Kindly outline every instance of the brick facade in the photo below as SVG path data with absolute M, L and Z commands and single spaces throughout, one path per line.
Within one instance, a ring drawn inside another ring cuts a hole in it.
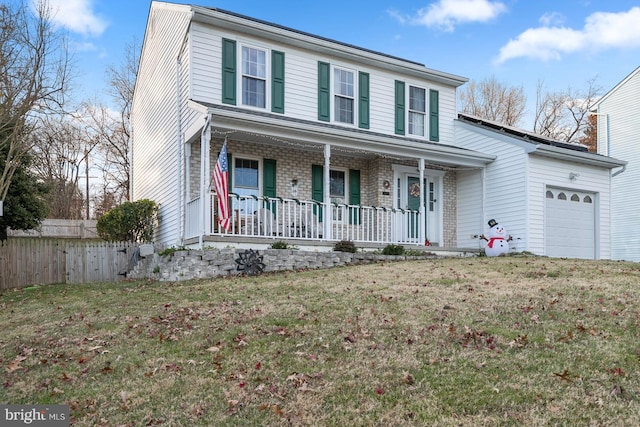
M 276 180 L 277 196 L 284 198 L 295 198 L 301 200 L 311 200 L 311 164 L 324 165 L 324 153 L 321 147 L 298 147 L 290 145 L 261 144 L 234 140 L 229 137 L 227 149 L 233 158 L 241 157 L 252 158 L 260 160 L 264 158 L 276 160 L 277 176 Z M 360 154 L 356 156 L 349 156 L 336 149 L 331 152 L 331 167 L 344 170 L 355 169 L 360 170 L 361 188 L 361 205 L 369 206 L 392 207 L 398 184 L 393 182 L 393 174 L 392 165 L 417 166 L 415 160 L 402 160 L 379 156 L 372 153 L 366 157 Z M 456 171 L 446 171 L 443 180 L 443 193 L 444 197 L 443 214 L 444 247 L 456 247 L 457 198 L 456 179 Z M 191 145 L 191 154 L 189 158 L 189 200 L 199 196 L 200 188 L 200 145 L 197 141 Z M 213 170 L 222 141 L 212 138 L 211 147 L 211 170 Z M 297 180 L 297 188 L 295 194 L 292 187 L 292 180 Z M 386 180 L 390 183 L 388 188 L 383 187 Z

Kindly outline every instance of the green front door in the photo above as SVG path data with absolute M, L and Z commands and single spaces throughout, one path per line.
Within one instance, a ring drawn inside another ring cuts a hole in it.
M 414 211 L 420 211 L 420 195 L 421 187 L 419 178 L 409 176 L 407 179 L 407 209 Z M 411 238 L 415 238 L 419 237 L 419 216 L 416 214 L 410 214 L 408 217 L 408 236 Z

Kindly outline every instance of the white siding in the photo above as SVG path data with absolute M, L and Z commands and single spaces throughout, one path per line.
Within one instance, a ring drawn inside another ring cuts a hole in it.
M 187 30 L 190 16 L 189 7 L 163 4 L 151 10 L 146 32 L 132 108 L 132 200 L 147 198 L 160 204 L 160 226 L 156 235 L 156 242 L 174 244 L 179 243 L 180 210 L 178 204 L 180 190 L 176 184 L 179 171 L 178 149 L 179 151 L 176 92 L 176 61 Z M 188 84 L 188 60 L 182 63 L 181 87 L 185 96 L 182 101 L 183 106 L 186 98 L 186 88 Z
M 470 220 L 464 216 L 475 215 L 480 221 L 481 229 L 476 229 L 473 234 L 482 234 L 488 232 L 487 220 L 494 219 L 506 228 L 508 232 L 516 241 L 518 251 L 527 250 L 528 221 L 526 185 L 527 167 L 526 156 L 522 147 L 501 140 L 493 136 L 494 133 L 456 120 L 456 142 L 459 147 L 497 155 L 497 159 L 486 166 L 484 188 L 484 213 L 480 210 L 476 212 L 468 211 L 458 212 L 458 225 L 464 227 L 464 222 L 477 223 L 477 219 Z
M 598 110 L 599 114 L 605 114 L 609 125 L 608 133 L 610 152 L 612 157 L 628 161 L 627 169 L 622 173 L 612 178 L 611 257 L 617 259 L 640 261 L 640 199 L 637 188 L 640 181 L 640 71 L 638 68 L 630 77 L 608 94 L 599 106 Z M 599 146 L 607 143 L 605 134 L 599 130 Z M 602 115 L 598 123 L 602 123 Z
M 317 121 L 317 78 L 318 60 L 353 70 L 357 73 L 361 71 L 370 74 L 370 131 L 391 135 L 394 135 L 395 127 L 394 113 L 395 109 L 394 92 L 396 79 L 407 83 L 426 88 L 428 97 L 429 89 L 439 90 L 440 142 L 453 145 L 453 120 L 456 114 L 456 93 L 454 87 L 441 84 L 433 81 L 395 74 L 357 62 L 334 58 L 317 52 L 294 46 L 268 42 L 242 34 L 224 32 L 219 29 L 194 23 L 191 32 L 193 39 L 193 55 L 192 96 L 193 100 L 217 104 L 221 104 L 221 55 L 222 37 L 236 40 L 239 44 L 246 43 L 284 52 L 285 56 L 285 116 L 310 121 Z
M 469 170 L 458 172 L 457 177 L 457 247 L 476 249 L 480 247 L 481 243 L 479 239 L 479 235 L 484 232 L 485 226 L 482 216 L 483 190 L 482 181 L 482 170 Z
M 545 225 L 545 218 L 546 188 L 550 187 L 594 193 L 596 194 L 595 206 L 596 238 L 596 259 L 606 259 L 610 258 L 609 244 L 610 240 L 610 200 L 609 169 L 553 159 L 534 154 L 529 156 L 529 168 L 528 213 L 530 229 L 529 244 L 529 251 L 541 255 L 546 255 L 544 235 Z M 570 173 L 576 173 L 580 175 L 574 180 L 570 180 Z

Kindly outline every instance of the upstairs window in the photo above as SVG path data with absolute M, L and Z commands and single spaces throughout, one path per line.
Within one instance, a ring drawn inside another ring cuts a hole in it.
M 408 121 L 409 134 L 419 136 L 424 136 L 425 134 L 426 101 L 426 93 L 425 89 L 412 86 L 409 86 L 409 102 Z
M 242 46 L 242 104 L 255 107 L 262 108 L 266 108 L 266 89 L 267 85 L 266 60 L 266 51 L 259 49 L 246 46 Z
M 334 68 L 334 121 L 343 123 L 354 124 L 354 99 L 355 94 L 354 87 L 354 72 L 347 70 L 338 68 Z

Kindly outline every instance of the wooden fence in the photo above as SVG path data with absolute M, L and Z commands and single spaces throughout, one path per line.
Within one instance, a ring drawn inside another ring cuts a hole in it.
M 0 244 L 0 289 L 19 288 L 39 284 L 64 283 L 83 283 L 117 281 L 126 278 L 126 273 L 132 270 L 137 244 L 130 242 L 112 242 L 78 241 L 66 239 L 11 238 Z

